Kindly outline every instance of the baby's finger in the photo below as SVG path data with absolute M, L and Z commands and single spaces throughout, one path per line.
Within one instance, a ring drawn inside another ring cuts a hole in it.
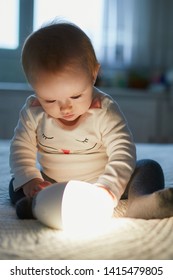
M 41 182 L 38 186 L 38 187 L 43 188 L 47 187 L 47 186 L 51 185 L 51 183 L 47 181 L 45 181 Z

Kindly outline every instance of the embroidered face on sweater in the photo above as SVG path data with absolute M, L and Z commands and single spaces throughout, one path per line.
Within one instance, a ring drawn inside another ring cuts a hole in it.
M 86 137 L 78 139 L 71 139 L 69 143 L 68 144 L 66 140 L 66 145 L 63 145 L 62 143 L 62 148 L 58 147 L 60 144 L 61 146 L 60 141 L 57 141 L 57 145 L 56 149 L 54 143 L 51 144 L 51 140 L 55 139 L 53 138 L 55 137 L 48 137 L 44 134 L 42 135 L 44 139 L 41 144 L 41 142 L 39 142 L 39 145 L 43 150 L 48 152 L 49 153 L 62 153 L 66 154 L 75 153 L 89 153 L 94 151 L 96 147 L 96 151 L 101 146 L 101 142 L 100 144 L 96 142 L 91 139 L 90 140 Z M 49 146 L 47 145 L 51 145 L 51 146 Z
M 42 119 L 41 118 L 37 131 L 37 138 L 38 146 L 39 150 L 43 150 L 43 151 L 51 154 L 54 153 L 62 153 L 66 154 L 77 153 L 89 153 L 98 151 L 102 145 L 101 135 L 95 129 L 95 124 L 93 121 L 93 115 L 89 113 L 84 116 L 84 117 L 79 124 L 69 129 L 64 129 L 64 127 L 58 122 L 52 118 L 47 116 L 45 113 Z

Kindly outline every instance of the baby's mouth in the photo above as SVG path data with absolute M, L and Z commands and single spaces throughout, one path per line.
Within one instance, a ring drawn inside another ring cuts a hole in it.
M 67 119 L 68 120 L 74 118 L 74 114 L 66 114 L 68 115 L 63 115 L 63 119 Z

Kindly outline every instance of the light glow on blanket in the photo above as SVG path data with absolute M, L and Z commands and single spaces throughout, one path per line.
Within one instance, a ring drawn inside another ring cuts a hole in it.
M 109 193 L 104 189 L 94 185 L 85 182 L 77 181 L 70 181 L 67 185 L 64 192 L 62 203 L 62 220 L 63 228 L 66 232 L 75 234 L 80 233 L 84 233 L 86 234 L 104 230 L 110 221 L 113 214 L 113 210 L 114 206 L 113 200 Z
M 53 228 L 58 229 L 62 229 L 66 232 L 72 234 L 82 234 L 80 233 L 86 234 L 95 232 L 99 232 L 105 229 L 111 219 L 113 214 L 114 204 L 113 200 L 110 194 L 104 189 L 92 184 L 80 181 L 73 181 L 73 180 L 66 183 L 57 183 L 47 187 L 38 193 L 35 199 L 33 206 L 33 212 L 35 217 L 41 222 L 47 226 Z

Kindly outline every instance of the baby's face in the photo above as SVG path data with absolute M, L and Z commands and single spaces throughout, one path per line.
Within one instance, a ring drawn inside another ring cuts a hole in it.
M 45 112 L 52 117 L 59 120 L 63 123 L 67 125 L 73 124 L 80 116 L 87 112 L 91 104 L 92 100 L 93 83 L 86 73 L 81 71 L 73 72 L 68 70 L 61 73 L 53 74 L 47 74 L 45 73 L 40 75 L 39 80 L 33 87 L 36 93 L 38 99 Z

